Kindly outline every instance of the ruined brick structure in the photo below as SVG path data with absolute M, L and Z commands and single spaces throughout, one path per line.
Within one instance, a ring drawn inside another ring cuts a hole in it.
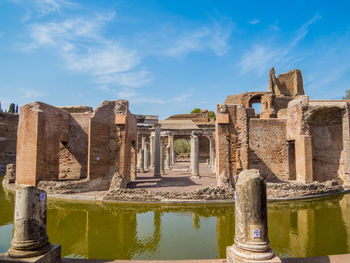
M 21 184 L 35 185 L 40 181 L 56 181 L 60 179 L 79 179 L 88 178 L 89 180 L 99 178 L 110 177 L 117 171 L 127 183 L 136 171 L 136 119 L 129 111 L 127 101 L 105 101 L 93 112 L 91 107 L 82 106 L 64 107 L 55 107 L 39 102 L 31 103 L 21 107 L 18 129 L 17 156 L 16 183 Z
M 228 96 L 224 104 L 217 105 L 216 140 L 217 176 L 218 180 L 223 176 L 227 177 L 232 183 L 233 177 L 245 169 L 258 169 L 269 181 L 292 180 L 308 183 L 315 181 L 324 182 L 328 180 L 337 180 L 340 184 L 349 185 L 350 167 L 350 150 L 349 101 L 311 101 L 308 96 L 304 95 L 302 76 L 300 70 L 293 70 L 285 74 L 280 74 L 276 79 L 274 69 L 271 69 L 269 77 L 269 92 L 247 92 L 243 94 Z M 257 102 L 261 102 L 262 113 L 257 115 L 251 105 Z
M 17 132 L 18 120 L 19 116 L 18 114 L 10 113 L 0 112 L 0 175 L 4 174 L 6 170 L 6 165 L 16 162 L 16 150 Z
M 167 120 L 191 120 L 195 123 L 206 123 L 210 122 L 208 110 L 203 110 L 199 113 L 183 114 L 173 115 L 167 118 Z

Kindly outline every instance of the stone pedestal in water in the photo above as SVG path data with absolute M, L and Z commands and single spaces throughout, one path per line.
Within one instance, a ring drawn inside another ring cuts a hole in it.
M 229 263 L 264 262 L 281 262 L 279 258 L 275 255 L 270 246 L 268 237 L 267 218 L 266 185 L 258 170 L 253 169 L 251 170 L 245 170 L 240 173 L 236 185 L 235 219 L 235 236 L 233 246 L 227 247 L 227 260 Z
M 61 247 L 56 245 L 50 245 L 47 233 L 46 203 L 47 197 L 45 191 L 37 189 L 37 188 L 30 185 L 16 191 L 15 205 L 13 238 L 11 242 L 11 246 L 8 250 L 7 254 L 0 255 L 0 262 L 40 262 L 55 263 L 61 261 Z

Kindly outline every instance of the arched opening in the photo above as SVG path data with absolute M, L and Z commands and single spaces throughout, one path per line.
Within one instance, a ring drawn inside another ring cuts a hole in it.
M 249 107 L 254 109 L 256 114 L 260 114 L 262 110 L 261 99 L 261 95 L 259 95 L 252 97 L 249 101 Z

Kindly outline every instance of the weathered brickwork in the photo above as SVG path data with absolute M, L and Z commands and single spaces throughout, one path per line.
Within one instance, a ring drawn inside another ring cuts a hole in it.
M 90 107 L 83 106 L 73 107 L 55 107 L 39 102 L 28 104 L 22 107 L 18 127 L 17 160 L 16 183 L 21 184 L 37 185 L 38 181 L 56 181 L 60 179 L 81 179 L 86 178 L 90 180 L 107 177 L 111 179 L 115 172 L 123 177 L 123 185 L 127 184 L 132 176 L 136 177 L 136 143 L 137 133 L 135 117 L 128 111 L 128 101 L 106 101 L 93 113 Z
M 0 112 L 0 175 L 4 175 L 6 170 L 6 165 L 16 162 L 16 148 L 17 134 L 17 130 L 19 115 L 17 114 Z

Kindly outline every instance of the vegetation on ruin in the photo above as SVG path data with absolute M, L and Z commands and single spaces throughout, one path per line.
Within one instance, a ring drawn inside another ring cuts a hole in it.
M 208 113 L 209 115 L 209 119 L 213 119 L 216 120 L 216 115 L 214 111 L 210 111 Z M 191 114 L 196 113 L 200 113 L 201 111 L 201 109 L 200 108 L 196 108 L 192 110 L 191 113 Z
M 189 153 L 191 149 L 190 143 L 185 139 L 178 139 L 174 141 L 174 150 L 176 154 L 187 153 Z
M 346 96 L 342 98 L 345 99 L 350 99 L 350 89 L 347 89 L 346 92 Z
M 191 113 L 191 114 L 196 113 L 200 113 L 201 111 L 201 109 L 200 108 L 196 108 L 192 110 Z

